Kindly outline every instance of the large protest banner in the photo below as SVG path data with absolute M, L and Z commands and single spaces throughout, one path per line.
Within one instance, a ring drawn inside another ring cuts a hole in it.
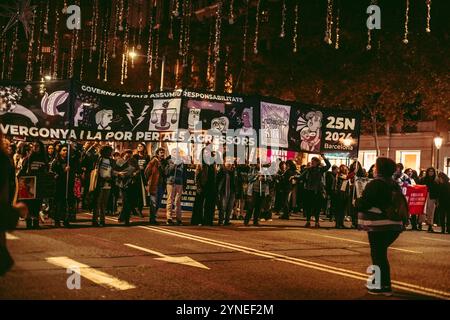
M 5 135 L 66 140 L 70 139 L 80 141 L 93 140 L 159 142 L 177 142 L 185 145 L 191 157 L 200 152 L 204 146 L 212 143 L 218 151 L 232 157 L 244 158 L 250 161 L 256 160 L 256 148 L 261 147 L 273 150 L 286 150 L 299 152 L 340 154 L 344 157 L 356 157 L 358 152 L 361 116 L 359 113 L 288 102 L 272 98 L 229 94 L 207 93 L 188 90 L 179 90 L 172 92 L 138 93 L 123 93 L 106 90 L 75 81 L 49 81 L 51 82 L 11 83 L 0 84 L 0 129 Z
M 79 140 L 103 140 L 126 141 L 160 141 L 164 132 L 169 133 L 165 136 L 171 141 L 170 133 L 178 130 L 181 104 L 181 91 L 149 93 L 125 93 L 113 92 L 75 82 L 73 88 L 74 102 L 71 120 L 71 127 L 75 129 Z
M 181 111 L 181 115 L 180 128 L 189 130 L 191 134 L 188 143 L 196 146 L 198 151 L 210 143 L 214 145 L 213 149 L 217 150 L 221 154 L 232 157 L 246 157 L 248 160 L 248 154 L 257 148 L 259 123 L 258 118 L 258 102 L 254 98 L 236 95 L 230 95 L 200 92 L 185 90 L 183 93 L 183 101 Z M 238 148 L 242 148 L 242 152 L 238 152 Z M 194 152 L 198 158 L 198 154 L 195 150 Z
M 0 128 L 3 134 L 13 136 L 20 136 L 26 138 L 57 139 L 65 140 L 70 137 L 70 132 L 66 125 L 69 109 L 70 81 L 53 81 L 44 84 L 43 82 L 16 83 L 12 82 L 6 83 L 0 83 Z

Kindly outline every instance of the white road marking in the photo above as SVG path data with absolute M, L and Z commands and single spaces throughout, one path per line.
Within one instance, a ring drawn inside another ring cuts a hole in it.
M 20 239 L 20 238 L 12 234 L 8 233 L 6 233 L 6 239 L 9 240 L 16 240 Z
M 350 278 L 367 281 L 368 277 L 368 274 L 366 274 L 332 266 L 314 262 L 302 259 L 255 249 L 234 244 L 198 236 L 187 233 L 166 229 L 159 227 L 154 227 L 140 226 L 138 227 L 178 237 L 184 238 L 203 243 L 249 254 L 273 259 L 274 260 L 288 263 L 305 267 L 306 268 L 313 269 Z M 427 296 L 429 296 L 441 299 L 450 299 L 450 292 L 447 292 L 419 286 L 399 281 L 392 281 L 393 286 L 394 288 Z
M 81 276 L 93 282 L 102 286 L 110 288 L 116 290 L 127 290 L 136 288 L 135 286 L 108 274 L 95 269 L 85 264 L 78 262 L 67 257 L 51 257 L 46 259 L 46 261 L 54 265 L 67 269 L 76 267 L 80 268 L 81 272 Z
M 421 237 L 424 239 L 438 241 L 450 244 L 450 241 L 446 240 L 433 238 L 429 237 Z
M 209 270 L 210 268 L 199 262 L 187 256 L 178 257 L 174 257 L 168 256 L 156 251 L 145 248 L 130 244 L 124 244 L 127 246 L 132 248 L 159 256 L 161 258 L 155 258 L 155 259 L 172 263 L 180 264 Z
M 323 235 L 311 232 L 308 234 L 315 236 L 317 236 L 327 238 L 344 241 L 357 243 L 362 244 L 369 245 L 369 243 L 367 242 L 355 240 L 344 238 L 331 236 Z M 406 252 L 410 253 L 423 254 L 423 252 L 405 249 L 394 247 L 389 247 L 389 249 Z

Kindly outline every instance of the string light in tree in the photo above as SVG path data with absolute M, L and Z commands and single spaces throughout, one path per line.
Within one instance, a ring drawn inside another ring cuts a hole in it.
M 123 85 L 128 76 L 128 54 L 129 56 L 128 47 L 128 43 L 129 33 L 128 31 L 129 27 L 128 23 L 129 13 L 129 7 L 125 8 L 124 6 L 123 13 L 123 22 L 125 26 L 124 29 L 124 37 L 122 54 L 121 75 L 121 82 L 120 80 L 121 85 Z
M 431 32 L 430 22 L 431 18 L 431 0 L 426 0 L 427 11 L 426 28 L 426 32 L 429 33 Z
M 286 0 L 283 0 L 282 3 L 282 10 L 281 14 L 282 18 L 281 27 L 280 38 L 284 38 L 285 36 L 285 32 L 286 16 L 287 16 L 286 13 L 287 8 L 286 4 Z
M 190 0 L 186 0 L 186 14 L 185 33 L 184 37 L 183 56 L 183 68 L 187 67 L 187 61 L 189 53 L 190 47 L 190 38 L 191 26 L 192 6 L 192 1 Z
M 0 77 L 1 80 L 4 80 L 6 63 L 7 52 L 7 44 L 6 37 L 1 37 L 0 40 L 1 40 L 0 45 L 0 51 L 2 54 L 2 67 Z
M 215 36 L 213 54 L 214 59 L 213 60 L 213 89 L 215 92 L 216 86 L 217 74 L 218 68 L 218 64 L 220 60 L 220 56 L 221 28 L 222 16 L 223 2 L 219 0 L 217 7 L 216 15 Z
M 212 78 L 213 72 L 213 49 L 214 37 L 213 26 L 211 22 L 209 39 L 208 46 L 207 69 L 206 79 L 207 81 L 207 89 L 211 91 L 213 87 L 213 82 Z
M 27 60 L 26 75 L 26 79 L 27 81 L 31 81 L 33 77 L 33 54 L 34 40 L 35 32 L 36 20 L 36 16 L 37 15 L 33 14 L 30 36 L 28 47 Z
M 248 33 L 249 15 L 249 0 L 246 0 L 246 10 L 244 26 L 243 35 L 243 52 L 242 61 L 245 62 L 247 57 L 247 37 Z
M 80 76 L 80 81 L 82 81 L 84 77 L 84 62 L 85 58 L 84 47 L 84 40 L 82 37 L 81 48 L 81 58 L 80 73 L 79 78 Z
M 366 50 L 371 50 L 372 46 L 372 37 L 371 30 L 372 29 L 368 28 L 367 35 L 368 35 L 368 39 L 366 47 Z M 371 0 L 371 5 L 373 5 L 377 4 L 377 1 L 375 0 Z
M 340 10 L 338 7 L 336 18 L 336 33 L 335 48 L 336 50 L 339 49 L 340 43 Z
M 408 44 L 408 35 L 409 33 L 408 29 L 409 19 L 409 0 L 406 0 L 406 4 L 405 19 L 404 35 L 403 42 L 404 44 Z
M 142 46 L 141 44 L 142 30 L 143 26 L 142 7 L 142 0 L 140 0 L 139 3 L 138 7 L 139 17 L 139 22 L 138 37 L 137 44 L 136 46 L 138 50 L 141 50 Z
M 117 33 L 120 23 L 120 9 L 121 11 L 120 5 L 120 1 L 117 1 L 116 4 L 116 9 L 115 14 L 113 36 L 112 41 L 112 51 L 111 56 L 114 60 L 116 58 L 117 54 L 116 55 L 117 37 Z
M 119 11 L 118 24 L 118 29 L 121 33 L 124 29 L 123 25 L 124 17 L 124 0 L 118 0 Z
M 171 9 L 170 16 L 169 31 L 168 35 L 168 39 L 173 40 L 174 37 L 173 32 L 173 24 L 175 9 L 175 4 L 174 0 L 171 0 L 170 5 L 170 11 Z
M 108 15 L 107 21 L 105 24 L 105 29 L 104 34 L 105 32 L 104 49 L 104 58 L 103 62 L 104 74 L 103 81 L 106 82 L 108 81 L 108 75 L 109 57 L 109 53 L 108 49 L 109 45 L 109 37 L 108 33 L 109 27 L 109 22 L 111 17 Z
M 49 32 L 48 31 L 49 12 L 50 10 L 49 4 L 50 0 L 47 0 L 46 7 L 46 11 L 43 25 L 44 29 L 44 34 L 47 35 L 48 35 Z
M 15 56 L 15 52 L 18 48 L 17 49 L 18 37 L 18 25 L 20 24 L 16 24 L 16 26 L 14 30 L 14 33 L 12 43 L 11 45 L 9 59 L 10 57 L 8 69 L 7 79 L 10 80 L 12 79 L 12 75 L 14 71 L 14 64 Z
M 253 47 L 254 54 L 258 54 L 258 45 L 259 35 L 260 17 L 260 8 L 261 0 L 258 0 L 256 12 L 256 18 L 255 35 Z
M 230 0 L 229 17 L 229 19 L 228 20 L 230 25 L 234 24 L 235 20 L 234 9 L 234 0 Z
M 159 68 L 159 51 L 160 33 L 160 28 L 158 27 L 156 31 L 155 42 L 155 52 L 154 67 L 157 71 Z
M 69 78 L 72 78 L 74 73 L 74 62 L 78 47 L 78 29 L 74 29 L 72 32 L 71 47 L 70 51 L 69 66 L 69 70 L 68 72 Z M 75 5 L 80 5 L 79 0 L 75 1 Z M 67 7 L 65 12 L 67 13 Z
M 59 43 L 59 31 L 58 33 L 59 27 L 59 20 L 60 18 L 59 11 L 56 7 L 55 14 L 55 27 L 53 44 L 52 51 L 53 62 L 51 67 L 53 68 L 52 76 L 53 80 L 58 78 L 58 63 Z
M 293 45 L 293 52 L 296 53 L 298 49 L 298 21 L 299 17 L 298 13 L 299 9 L 299 5 L 297 2 L 294 9 L 294 20 Z
M 331 45 L 332 43 L 332 35 L 333 15 L 333 0 L 328 0 L 327 5 L 326 27 L 326 28 L 324 41 L 328 44 Z
M 89 54 L 89 63 L 92 63 L 93 59 L 93 52 L 95 52 L 97 48 L 97 38 L 98 18 L 98 0 L 95 0 L 94 5 L 92 20 L 91 31 L 90 56 Z
M 229 67 L 229 55 L 230 49 L 227 45 L 226 52 L 226 57 L 224 69 L 225 77 L 224 88 L 226 93 L 232 93 L 233 91 L 233 77 Z
M 152 4 L 150 4 L 149 25 L 148 49 L 147 54 L 148 72 L 149 78 L 148 91 L 152 91 L 152 80 L 153 60 L 153 27 L 154 29 L 153 20 L 153 16 L 154 8 Z

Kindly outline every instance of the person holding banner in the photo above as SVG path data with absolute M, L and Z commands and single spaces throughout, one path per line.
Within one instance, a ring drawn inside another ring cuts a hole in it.
M 405 198 L 399 186 L 393 178 L 393 175 L 396 170 L 396 164 L 392 159 L 380 157 L 376 161 L 376 178 L 368 183 L 363 192 L 362 197 L 357 200 L 356 207 L 358 210 L 358 229 L 367 231 L 370 245 L 372 262 L 372 267 L 379 268 L 381 282 L 374 287 L 368 287 L 369 294 L 392 296 L 390 272 L 390 267 L 387 254 L 389 246 L 396 240 L 404 229 L 404 225 L 407 221 L 408 215 L 408 206 Z
M 313 215 L 315 219 L 315 227 L 318 228 L 320 227 L 319 220 L 320 211 L 322 206 L 324 185 L 322 179 L 324 173 L 330 169 L 331 164 L 323 153 L 321 156 L 324 161 L 325 161 L 326 165 L 322 167 L 320 158 L 314 156 L 311 160 L 311 166 L 304 171 L 298 178 L 298 180 L 303 181 L 305 190 L 304 203 L 304 209 L 306 216 L 307 221 L 305 225 L 306 229 L 310 227 L 310 220 Z
M 436 204 L 439 190 L 437 182 L 436 172 L 434 168 L 431 167 L 426 170 L 426 176 L 421 179 L 420 184 L 428 186 L 428 196 L 426 206 L 426 222 L 428 225 L 428 232 L 434 233 L 433 227 L 435 210 L 436 210 Z
M 446 232 L 450 234 L 450 182 L 448 176 L 441 171 L 438 175 L 439 189 L 438 204 L 438 208 L 437 210 L 440 218 L 441 234 Z
M 48 172 L 48 164 L 46 160 L 45 149 L 43 144 L 39 141 L 35 141 L 32 145 L 32 150 L 29 156 L 23 160 L 22 167 L 18 174 L 18 177 L 29 176 L 35 177 L 37 186 L 36 187 L 37 192 L 41 192 L 38 185 L 40 182 L 40 178 Z M 23 200 L 23 201 L 28 207 L 30 214 L 26 220 L 26 225 L 27 229 L 39 229 L 39 213 L 42 204 L 42 200 L 35 194 L 33 199 Z
M 219 204 L 220 202 L 219 211 L 219 225 L 223 225 L 227 226 L 231 224 L 230 221 L 230 217 L 232 212 L 235 199 L 237 175 L 235 169 L 231 163 L 227 162 L 223 165 L 219 169 L 217 176 L 218 192 Z

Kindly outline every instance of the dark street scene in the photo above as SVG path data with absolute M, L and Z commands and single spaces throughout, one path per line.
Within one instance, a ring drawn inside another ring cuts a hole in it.
M 298 311 L 297 301 L 330 300 L 392 304 L 401 300 L 425 301 L 450 300 L 450 2 L 441 0 L 17 0 L 0 1 L 0 301 L 25 300 L 114 301 L 166 301 L 168 305 L 149 304 L 167 316 L 179 318 L 231 318 L 239 316 L 279 319 Z

